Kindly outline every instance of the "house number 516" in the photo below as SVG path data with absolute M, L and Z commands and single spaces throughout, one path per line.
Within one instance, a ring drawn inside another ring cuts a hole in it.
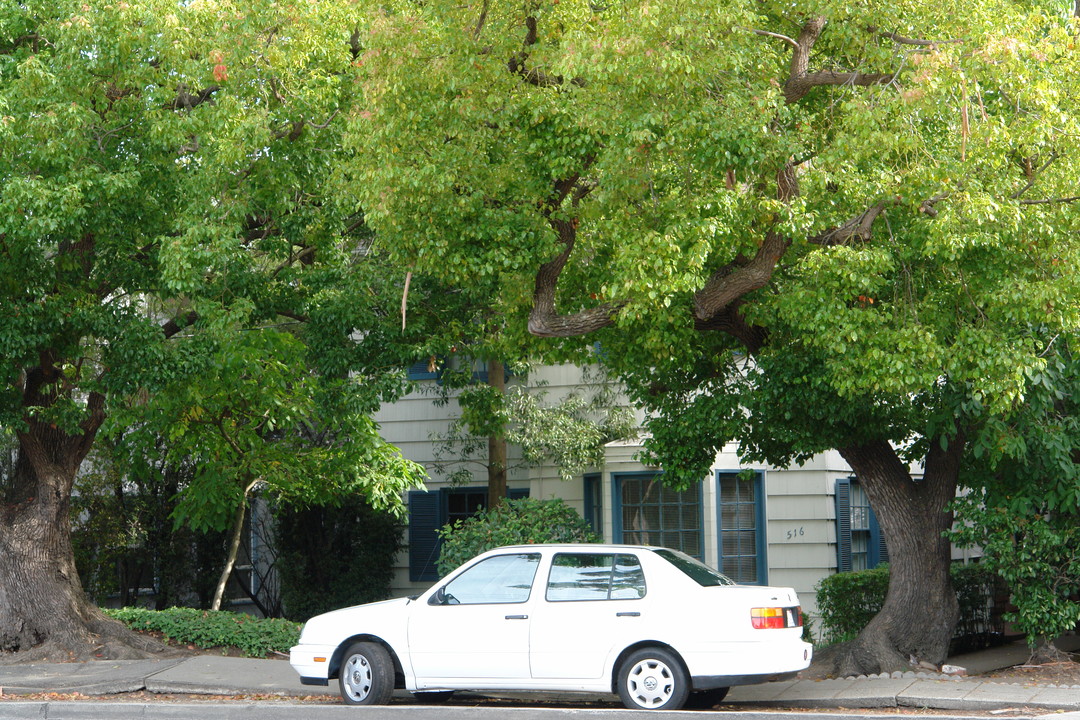
M 786 539 L 790 541 L 799 537 L 803 537 L 805 533 L 804 527 L 799 526 L 801 527 L 788 529 L 786 532 Z

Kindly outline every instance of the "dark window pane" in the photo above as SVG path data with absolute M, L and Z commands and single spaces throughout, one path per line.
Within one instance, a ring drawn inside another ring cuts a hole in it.
M 671 562 L 674 566 L 702 586 L 717 586 L 734 584 L 731 579 L 684 553 L 664 549 L 656 550 L 656 554 Z
M 644 576 L 638 560 L 634 555 L 619 555 L 616 559 L 616 564 L 612 576 L 612 583 L 610 595 L 611 599 L 639 599 L 645 596 L 646 590 Z
M 613 559 L 612 555 L 580 554 L 560 554 L 555 556 L 549 575 L 546 599 L 555 602 L 563 601 L 604 600 L 608 599 L 612 571 Z

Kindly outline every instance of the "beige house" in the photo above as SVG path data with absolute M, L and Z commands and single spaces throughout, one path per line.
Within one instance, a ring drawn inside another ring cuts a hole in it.
M 806 611 L 815 612 L 815 585 L 821 578 L 838 571 L 872 567 L 888 557 L 865 496 L 844 460 L 835 452 L 822 453 L 801 466 L 784 468 L 742 463 L 733 444 L 718 454 L 708 475 L 697 486 L 684 492 L 671 491 L 658 480 L 663 469 L 645 466 L 635 459 L 641 447 L 638 441 L 609 443 L 603 464 L 568 482 L 561 481 L 556 467 L 515 464 L 515 448 L 510 448 L 509 484 L 512 497 L 561 498 L 588 518 L 605 542 L 657 544 L 684 550 L 741 582 L 794 587 Z M 420 365 L 412 373 L 419 390 L 391 405 L 384 406 L 376 416 L 385 439 L 401 448 L 405 456 L 430 468 L 427 490 L 409 493 L 409 548 L 400 556 L 393 589 L 395 595 L 411 594 L 437 580 L 434 565 L 439 545 L 433 529 L 457 518 L 466 517 L 486 503 L 486 478 L 483 467 L 476 467 L 475 483 L 449 485 L 435 469 L 437 463 L 433 436 L 444 432 L 458 411 L 457 404 L 435 405 L 429 385 L 439 380 Z M 574 366 L 540 367 L 528 379 L 554 400 L 582 385 L 582 371 Z

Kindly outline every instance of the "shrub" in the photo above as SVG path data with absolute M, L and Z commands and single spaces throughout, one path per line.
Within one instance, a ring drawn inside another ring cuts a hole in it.
M 395 558 L 402 546 L 403 527 L 400 521 L 389 513 L 374 510 L 360 498 L 349 498 L 338 506 L 319 506 L 298 510 L 279 508 L 276 517 L 277 566 L 285 615 L 291 619 L 301 621 L 326 611 L 384 599 L 389 596 Z
M 446 574 L 481 552 L 504 545 L 528 544 L 558 542 L 599 542 L 600 538 L 592 531 L 588 523 L 572 508 L 559 499 L 547 500 L 525 498 L 516 500 L 508 500 L 494 508 L 482 511 L 467 519 L 448 524 L 438 531 L 443 541 L 437 566 L 441 576 Z
M 817 585 L 817 601 L 824 644 L 829 644 L 851 640 L 865 627 L 882 606 L 888 589 L 889 573 L 888 564 L 869 570 L 839 573 L 824 578 Z M 952 581 L 960 606 L 960 616 L 952 640 L 969 645 L 986 645 L 998 638 L 1000 632 L 994 612 L 993 602 L 999 586 L 994 575 L 988 568 L 978 565 L 953 565 L 950 570 Z
M 837 573 L 821 580 L 816 587 L 816 595 L 823 641 L 827 644 L 852 640 L 880 609 L 885 599 L 889 580 L 888 565 L 881 565 L 871 570 Z
M 200 648 L 234 647 L 247 657 L 264 657 L 272 652 L 286 653 L 299 640 L 300 624 L 281 619 L 261 619 L 250 615 L 225 611 L 211 611 L 188 608 L 171 608 L 159 611 L 133 607 L 118 609 L 104 609 L 106 614 L 124 623 L 135 631 L 161 633 L 166 642 L 187 645 L 194 645 Z

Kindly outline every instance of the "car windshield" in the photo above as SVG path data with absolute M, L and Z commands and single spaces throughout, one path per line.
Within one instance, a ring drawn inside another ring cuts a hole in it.
M 696 582 L 703 587 L 735 585 L 731 579 L 694 558 L 681 552 L 665 549 L 659 549 L 654 551 Z

